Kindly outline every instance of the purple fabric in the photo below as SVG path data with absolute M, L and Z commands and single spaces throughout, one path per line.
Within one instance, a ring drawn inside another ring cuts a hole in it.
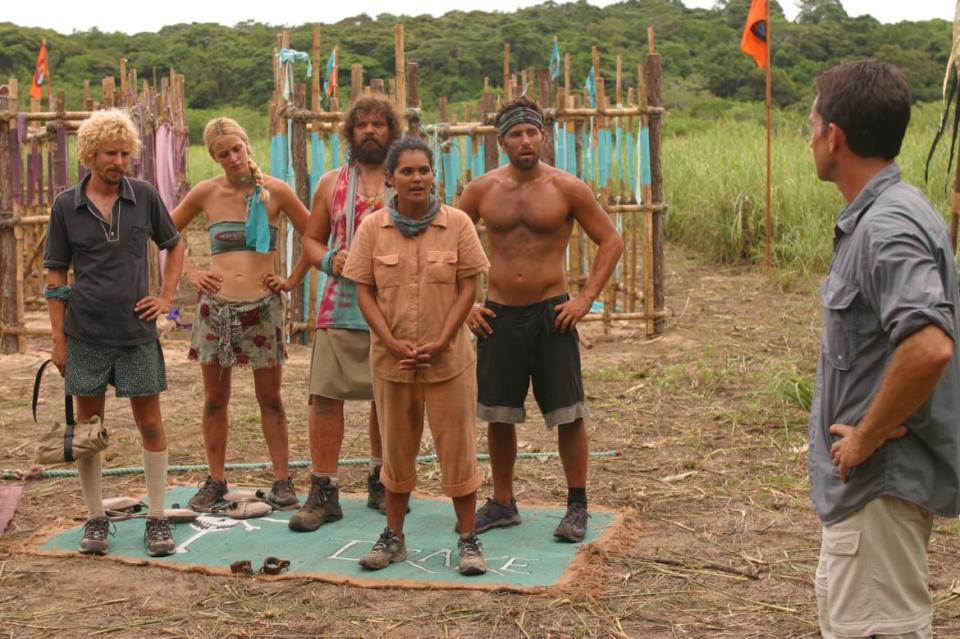
M 143 166 L 143 178 L 152 184 L 156 184 L 156 160 L 155 156 L 156 150 L 155 135 L 152 129 L 148 129 L 142 136 L 142 143 L 143 147 L 141 155 Z
M 48 204 L 52 204 L 55 196 L 55 181 L 54 177 L 55 165 L 55 159 L 52 144 L 51 146 L 48 141 L 44 146 L 46 151 L 47 169 L 47 178 L 46 185 L 41 184 L 41 191 L 45 185 L 48 199 Z
M 68 155 L 68 140 L 65 128 L 61 126 L 56 130 L 56 140 L 57 152 L 55 160 L 55 170 L 54 174 L 56 181 L 56 187 L 55 196 L 62 192 L 69 186 Z
M 12 195 L 13 201 L 22 205 L 23 203 L 22 197 L 23 193 L 22 183 L 23 163 L 20 153 L 19 133 L 16 128 L 9 130 L 10 146 L 10 158 L 12 166 Z
M 177 175 L 178 157 L 176 153 L 176 135 L 170 123 L 164 122 L 158 128 L 156 132 L 156 186 L 162 200 L 168 211 L 172 211 L 178 203 L 177 184 Z
M 41 160 L 38 149 L 34 148 L 28 153 L 27 160 L 26 199 L 24 205 L 31 206 L 35 204 L 37 178 L 37 174 L 42 171 L 42 164 L 38 164 Z
M 17 131 L 19 136 L 19 140 L 21 144 L 26 143 L 28 132 L 26 117 L 26 113 L 20 112 L 17 117 Z
M 137 130 L 140 140 L 143 141 L 145 137 L 145 128 L 142 105 L 138 103 L 131 113 L 131 118 Z M 148 151 L 144 146 L 141 150 L 140 155 L 134 158 L 131 163 L 133 177 L 140 179 L 145 179 L 144 161 Z

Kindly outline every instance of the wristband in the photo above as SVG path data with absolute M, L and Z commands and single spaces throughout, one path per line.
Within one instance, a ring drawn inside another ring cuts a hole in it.
M 60 285 L 54 286 L 48 285 L 44 290 L 44 298 L 48 300 L 51 299 L 55 299 L 67 305 L 70 291 L 70 287 L 64 283 Z
M 333 249 L 328 251 L 324 256 L 321 261 L 320 268 L 321 271 L 329 275 L 335 275 L 332 270 L 332 263 L 335 257 L 338 252 L 338 249 Z

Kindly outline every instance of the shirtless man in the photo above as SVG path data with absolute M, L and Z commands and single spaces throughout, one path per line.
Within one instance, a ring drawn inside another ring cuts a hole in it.
M 587 518 L 586 487 L 588 448 L 584 419 L 588 414 L 582 385 L 576 324 L 588 312 L 613 271 L 624 246 L 611 221 L 587 185 L 574 176 L 540 162 L 544 118 L 537 103 L 524 96 L 503 105 L 497 116 L 498 140 L 510 163 L 469 182 L 459 204 L 475 221 L 484 220 L 491 256 L 487 302 L 472 308 L 466 324 L 478 337 L 478 418 L 488 421 L 488 443 L 495 494 L 477 511 L 476 532 L 521 523 L 512 486 L 517 447 L 515 424 L 525 421 L 524 403 L 531 377 L 535 396 L 548 427 L 558 426 L 559 451 L 568 487 L 568 510 L 555 532 L 557 538 L 575 543 L 584 540 Z M 575 219 L 598 248 L 591 274 L 576 297 L 568 297 L 564 258 Z
M 313 196 L 311 216 L 304 235 L 303 251 L 309 262 L 328 275 L 318 311 L 310 374 L 310 406 L 309 431 L 312 468 L 310 493 L 304 505 L 289 521 L 290 529 L 300 532 L 314 531 L 322 525 L 343 518 L 339 501 L 338 460 L 344 434 L 344 400 L 373 400 L 373 393 L 369 357 L 370 343 L 369 328 L 359 309 L 356 284 L 341 276 L 353 238 L 362 221 L 372 212 L 384 206 L 385 186 L 384 161 L 389 147 L 400 135 L 399 119 L 391 103 L 384 98 L 366 97 L 356 101 L 347 114 L 342 135 L 349 146 L 349 163 L 328 172 L 321 178 Z M 379 478 L 382 462 L 382 448 L 375 406 L 371 401 L 368 428 L 371 446 L 371 462 L 367 479 L 369 507 L 384 511 L 385 491 Z

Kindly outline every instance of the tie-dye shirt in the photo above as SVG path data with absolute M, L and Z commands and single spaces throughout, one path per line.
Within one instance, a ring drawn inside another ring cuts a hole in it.
M 370 330 L 360 311 L 357 300 L 356 284 L 349 280 L 328 274 L 317 314 L 316 328 L 321 329 L 335 328 L 340 329 Z M 351 164 L 347 164 L 340 170 L 334 190 L 329 212 L 331 233 L 328 245 L 329 250 L 342 250 L 347 248 L 346 236 L 347 232 L 346 203 L 348 195 Z M 354 226 L 353 231 L 355 236 L 362 220 L 374 211 L 383 207 L 383 198 L 382 194 L 374 198 L 368 198 L 357 192 L 355 198 Z

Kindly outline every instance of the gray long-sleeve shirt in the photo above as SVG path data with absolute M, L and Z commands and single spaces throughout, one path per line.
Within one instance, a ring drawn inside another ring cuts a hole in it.
M 955 259 L 943 219 L 917 189 L 901 181 L 900 167 L 893 163 L 876 174 L 839 216 L 835 230 L 834 252 L 829 272 L 819 289 L 824 308 L 821 349 L 809 424 L 809 470 L 812 498 L 817 514 L 825 525 L 836 523 L 874 498 L 890 495 L 906 499 L 940 516 L 956 516 L 960 511 L 960 357 L 957 350 L 960 333 L 960 292 Z M 863 464 L 848 471 L 848 483 L 842 483 L 829 451 L 837 437 L 828 432 L 833 423 L 856 425 L 863 418 L 880 384 L 894 350 L 904 338 L 932 323 L 954 339 L 954 356 L 929 399 L 904 423 L 909 433 L 902 439 L 888 440 Z

